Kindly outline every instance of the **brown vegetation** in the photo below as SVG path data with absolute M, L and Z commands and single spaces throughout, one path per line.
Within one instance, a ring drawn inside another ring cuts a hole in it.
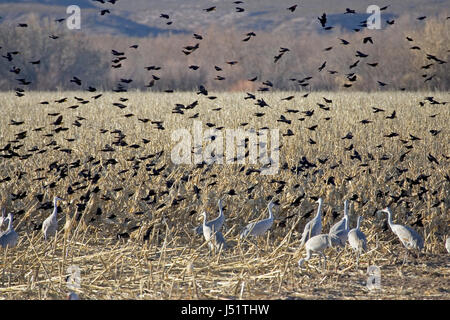
M 1 197 L 7 201 L 8 211 L 16 212 L 14 225 L 19 235 L 19 246 L 0 252 L 0 295 L 7 299 L 62 299 L 67 294 L 66 269 L 75 264 L 81 269 L 81 287 L 79 293 L 82 299 L 209 299 L 213 298 L 276 299 L 300 298 L 331 299 L 449 299 L 449 276 L 448 265 L 449 257 L 443 246 L 450 222 L 448 169 L 449 155 L 448 130 L 449 108 L 445 105 L 417 105 L 428 93 L 311 93 L 306 99 L 290 91 L 262 95 L 272 108 L 264 108 L 265 116 L 257 119 L 249 116 L 261 108 L 244 101 L 242 93 L 215 93 L 218 97 L 214 102 L 192 93 L 129 93 L 128 109 L 120 110 L 111 105 L 120 95 L 110 94 L 72 111 L 68 108 L 74 96 L 89 98 L 90 94 L 79 92 L 61 92 L 69 101 L 62 104 L 38 105 L 39 101 L 56 99 L 55 93 L 37 92 L 20 99 L 9 93 L 2 95 L 4 117 L 0 118 L 0 144 L 1 148 L 20 131 L 27 130 L 29 134 L 22 148 L 16 151 L 22 154 L 34 146 L 47 151 L 24 160 L 2 159 L 0 163 L 0 178 L 12 177 L 0 186 Z M 276 176 L 246 175 L 249 165 L 174 166 L 170 159 L 171 133 L 180 128 L 191 130 L 193 120 L 170 112 L 176 102 L 191 102 L 198 99 L 200 105 L 186 114 L 202 113 L 201 119 L 226 128 L 237 128 L 241 122 L 249 122 L 248 128 L 279 128 L 282 135 L 290 127 L 297 133 L 294 137 L 281 136 L 281 170 Z M 348 248 L 339 256 L 336 249 L 329 249 L 327 270 L 318 269 L 318 258 L 311 259 L 304 270 L 298 270 L 297 261 L 305 253 L 299 249 L 300 233 L 316 206 L 310 196 L 324 197 L 323 228 L 325 233 L 342 215 L 343 201 L 356 196 L 350 207 L 350 226 L 354 228 L 358 214 L 364 216 L 362 231 L 367 235 L 369 252 L 361 256 L 359 269 L 355 265 L 353 255 Z M 223 197 L 226 217 L 224 236 L 232 248 L 220 255 L 210 256 L 203 239 L 191 231 L 199 223 L 197 214 L 204 210 L 215 216 L 218 197 Z M 402 245 L 385 224 L 386 217 L 374 213 L 386 205 L 392 206 L 395 222 L 413 226 L 425 239 L 425 252 L 417 259 L 402 266 Z M 58 194 L 69 201 L 61 206 L 59 236 L 45 243 L 39 226 L 50 210 L 38 210 L 37 194 L 44 194 L 44 202 Z M 267 215 L 266 206 L 271 196 L 281 204 L 273 209 L 276 220 L 268 236 L 251 243 L 239 243 L 238 233 L 248 222 Z M 299 116 L 285 115 L 294 122 L 291 126 L 277 122 L 280 113 L 288 108 L 308 110 L 325 96 L 333 101 L 329 112 L 317 108 L 314 116 L 303 121 L 296 120 Z M 381 267 L 381 291 L 369 292 L 365 286 L 369 264 Z M 129 146 L 135 142 L 140 148 L 120 147 L 112 154 L 98 151 L 115 140 L 114 129 L 121 129 Z M 52 132 L 50 112 L 59 112 L 64 116 L 63 125 L 71 130 L 42 138 L 43 132 Z M 51 163 L 68 164 L 81 159 L 81 168 L 68 168 L 66 179 L 61 179 L 49 167 Z M 401 139 L 410 140 L 409 133 L 420 138 L 402 162 L 398 158 L 405 150 Z M 318 167 L 296 173 L 295 169 L 303 155 Z M 83 170 L 101 174 L 99 182 L 93 185 L 79 174 Z M 165 130 L 158 130 L 152 125 L 138 121 L 137 117 L 164 121 Z M 421 174 L 430 175 L 421 185 L 408 187 L 407 179 L 415 179 Z M 351 144 L 358 150 L 364 160 L 351 159 L 351 153 L 343 149 Z M 137 159 L 164 150 L 164 154 L 142 161 L 134 174 Z M 77 211 L 76 206 L 89 192 L 91 197 L 83 211 Z M 166 169 L 157 177 L 145 168 L 160 168 L 166 164 Z M 24 198 L 11 202 L 11 193 L 28 192 Z M 70 126 L 77 116 L 86 117 L 81 127 Z M 435 93 L 436 101 L 449 101 L 448 93 Z M 19 129 L 9 125 L 10 119 L 26 121 Z M 64 220 L 72 217 L 71 232 L 63 230 Z M 437 157 L 439 165 L 426 160 L 428 152 Z M 391 139 L 382 136 L 395 130 L 401 136 Z M 86 161 L 90 155 L 101 161 L 98 166 Z M 386 109 L 381 115 L 371 113 L 374 106 Z M 399 201 L 393 200 L 406 189 L 407 197 Z M 394 109 L 398 114 L 394 120 L 385 119 Z M 341 139 L 350 131 L 354 136 L 351 141 Z M 143 201 L 151 189 L 156 193 L 148 201 Z M 374 121 L 366 126 L 358 122 L 368 118 Z M 431 129 L 443 130 L 436 137 L 430 134 Z M 63 153 L 59 148 L 72 148 L 72 154 Z M 286 182 L 281 192 L 276 193 L 281 184 L 272 180 Z M 292 101 L 280 101 L 291 94 L 296 96 Z M 105 164 L 112 157 L 118 161 L 116 165 Z M 40 126 L 46 127 L 42 133 L 31 130 Z M 318 123 L 315 133 L 306 128 Z M 150 143 L 143 145 L 142 138 L 150 139 Z M 409 170 L 400 175 L 396 168 Z M 315 146 L 308 143 L 310 137 L 316 141 Z M 210 111 L 217 106 L 223 107 L 220 111 Z M 69 185 L 76 191 L 68 195 Z M 304 198 L 296 204 L 295 200 L 304 194 Z M 194 185 L 202 190 L 197 196 Z M 135 117 L 124 118 L 131 111 Z M 376 159 L 368 162 L 369 153 Z M 318 159 L 329 159 L 322 165 Z M 428 191 L 419 196 L 424 186 Z M 101 134 L 102 127 L 110 132 Z M 333 176 L 335 185 L 328 183 Z M 232 188 L 236 195 L 229 195 Z

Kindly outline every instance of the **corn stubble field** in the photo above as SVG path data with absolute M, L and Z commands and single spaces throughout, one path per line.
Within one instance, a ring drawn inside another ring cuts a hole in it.
M 127 108 L 122 110 L 112 105 L 121 95 L 117 93 L 106 93 L 96 101 L 83 92 L 36 92 L 19 99 L 11 93 L 2 93 L 0 125 L 0 147 L 4 146 L 21 131 L 27 131 L 27 138 L 15 145 L 24 144 L 19 153 L 33 155 L 26 159 L 0 159 L 0 178 L 12 177 L 0 185 L 1 196 L 9 211 L 15 212 L 15 229 L 19 234 L 19 244 L 14 248 L 1 251 L 0 297 L 7 299 L 64 299 L 69 291 L 66 284 L 67 268 L 73 265 L 80 267 L 81 281 L 78 293 L 82 299 L 440 299 L 450 299 L 449 256 L 444 247 L 445 238 L 449 233 L 450 214 L 448 104 L 418 104 L 430 95 L 437 101 L 449 101 L 449 93 L 409 92 L 345 93 L 315 92 L 304 98 L 297 92 L 281 92 L 260 95 L 271 107 L 256 107 L 253 100 L 244 100 L 245 93 L 216 93 L 217 99 L 210 100 L 193 93 L 127 93 Z M 246 164 L 174 165 L 169 156 L 176 141 L 171 141 L 171 132 L 182 127 L 191 131 L 195 113 L 199 113 L 205 131 L 207 121 L 225 129 L 270 127 L 280 129 L 280 169 L 277 175 L 262 175 L 247 170 L 259 166 Z M 357 267 L 354 254 L 348 246 L 340 254 L 336 248 L 326 249 L 327 267 L 323 271 L 316 255 L 299 270 L 297 262 L 306 252 L 298 248 L 304 225 L 314 216 L 318 204 L 310 197 L 324 197 L 323 233 L 343 216 L 343 201 L 350 198 L 350 228 L 355 228 L 358 214 L 363 216 L 362 230 L 368 238 L 368 252 L 362 255 Z M 230 249 L 218 254 L 211 253 L 203 238 L 194 234 L 192 229 L 200 224 L 199 215 L 205 209 L 210 219 L 218 215 L 218 198 L 223 198 L 226 219 L 223 232 Z M 403 246 L 386 224 L 386 216 L 375 213 L 388 205 L 392 208 L 394 222 L 413 226 L 425 239 L 425 248 L 417 260 L 411 255 L 403 266 Z M 248 222 L 267 217 L 267 204 L 271 199 L 279 201 L 274 208 L 275 222 L 266 237 L 239 241 L 239 233 Z M 56 194 L 67 201 L 60 203 L 59 230 L 56 238 L 45 242 L 39 226 L 52 210 L 39 209 L 41 204 L 52 200 Z M 381 290 L 369 291 L 366 287 L 367 269 L 372 264 L 381 269 Z M 199 106 L 183 115 L 171 113 L 175 103 L 190 103 L 199 99 Z M 47 115 L 55 112 L 63 115 L 62 127 L 68 127 L 67 131 L 55 132 L 54 117 Z M 116 129 L 123 131 L 128 146 L 113 146 L 118 134 L 110 133 Z M 286 108 L 300 110 L 285 117 L 293 121 L 291 125 L 277 121 Z M 92 101 L 75 109 L 69 109 L 75 95 Z M 149 122 L 144 123 L 137 118 L 163 121 L 164 131 Z M 10 126 L 10 118 L 26 121 L 21 127 Z M 59 164 L 66 164 L 66 179 L 60 179 Z M 76 206 L 89 196 L 84 212 L 78 212 Z M 309 168 L 298 164 L 303 157 L 316 166 Z M 100 175 L 97 182 L 83 176 L 82 172 Z M 421 175 L 429 177 L 418 184 L 409 184 Z M 101 152 L 107 144 L 112 145 L 116 152 Z M 11 195 L 26 192 L 19 200 L 11 201 Z M 79 127 L 72 124 L 78 116 L 84 117 Z M 68 102 L 59 104 L 52 101 L 67 96 Z M 439 164 L 428 161 L 428 153 L 437 158 Z M 331 107 L 328 111 L 318 107 L 317 102 Z M 44 153 L 28 152 L 35 146 Z M 296 95 L 291 101 L 280 101 L 290 95 Z M 252 115 L 257 112 L 265 112 L 260 119 Z M 310 117 L 303 114 L 308 110 L 316 111 Z M 430 133 L 431 129 L 442 130 L 435 136 Z M 395 110 L 395 119 L 385 119 Z M 384 137 L 393 132 L 400 134 L 391 138 Z M 333 101 L 328 104 L 323 102 L 323 96 Z M 50 105 L 40 105 L 39 101 L 50 101 Z M 373 107 L 385 110 L 374 114 Z M 350 131 L 353 139 L 343 139 Z M 374 121 L 366 124 L 359 123 L 365 119 Z M 295 135 L 285 136 L 289 128 Z M 42 203 L 35 197 L 43 193 Z M 354 157 L 356 149 L 362 160 Z M 63 228 L 68 219 L 71 227 Z M 32 130 L 43 126 L 42 132 Z M 410 134 L 421 139 L 413 141 Z M 315 131 L 307 129 L 317 124 Z M 60 149 L 72 149 L 70 154 Z

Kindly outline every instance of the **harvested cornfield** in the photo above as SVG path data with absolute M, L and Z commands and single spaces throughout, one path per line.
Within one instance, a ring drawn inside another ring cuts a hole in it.
M 450 224 L 449 170 L 448 93 L 431 92 L 388 92 L 364 93 L 312 92 L 305 97 L 300 92 L 276 92 L 257 95 L 268 105 L 246 98 L 246 93 L 210 93 L 211 99 L 195 93 L 126 93 L 105 93 L 95 99 L 87 92 L 28 92 L 20 100 L 11 93 L 2 93 L 0 129 L 0 189 L 3 205 L 14 214 L 13 227 L 20 236 L 17 246 L 1 250 L 0 297 L 7 299 L 64 299 L 71 290 L 77 292 L 82 299 L 434 299 L 449 299 L 449 256 L 444 247 Z M 316 255 L 301 270 L 296 263 L 306 253 L 299 247 L 304 225 L 315 216 L 318 197 L 324 198 L 322 234 L 343 217 L 343 200 L 350 202 L 350 228 L 355 227 L 358 215 L 365 217 L 361 228 L 367 237 L 368 249 L 356 264 L 355 255 L 348 245 L 343 249 L 333 247 L 326 250 L 327 264 L 323 270 Z M 265 128 L 280 141 L 268 139 L 270 162 L 264 162 L 260 154 L 252 154 L 253 139 L 244 140 L 245 152 L 243 161 L 228 161 L 226 131 L 241 129 L 249 134 Z M 192 229 L 201 224 L 200 213 L 206 211 L 210 220 L 218 215 L 217 201 L 222 198 L 226 220 L 222 232 L 230 248 L 222 252 L 211 252 L 203 238 Z M 404 246 L 388 227 L 386 215 L 377 211 L 387 206 L 392 209 L 394 222 L 412 227 L 424 238 L 425 246 L 419 256 L 411 252 L 404 263 Z M 274 201 L 274 222 L 269 232 L 258 238 L 240 239 L 239 233 L 249 222 L 267 218 L 267 203 Z M 45 242 L 41 229 L 43 220 L 53 211 L 53 196 L 65 198 L 59 205 L 57 236 Z M 224 161 L 209 163 L 197 144 L 205 146 L 223 141 Z M 377 266 L 380 271 L 380 289 L 368 290 L 368 266 Z M 188 147 L 191 163 L 176 164 L 173 151 L 177 147 Z M 267 175 L 260 171 L 269 165 L 276 170 Z M 195 128 L 201 128 L 200 138 L 196 137 Z M 203 156 L 197 164 L 194 155 Z M 182 132 L 178 139 L 173 132 Z

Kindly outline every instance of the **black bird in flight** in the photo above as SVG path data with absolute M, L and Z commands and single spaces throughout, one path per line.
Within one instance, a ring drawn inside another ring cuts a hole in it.
M 355 51 L 358 53 L 354 56 L 364 58 L 368 57 L 368 55 L 363 53 L 359 51 Z
M 280 115 L 280 119 L 277 120 L 277 122 L 283 122 L 289 124 L 291 124 L 291 120 L 288 120 L 287 117 L 286 119 L 284 115 Z
M 433 129 L 429 131 L 433 136 L 435 136 L 441 132 L 441 130 L 437 130 Z
M 396 118 L 396 111 L 394 110 L 391 115 L 384 117 L 387 119 L 392 119 Z
M 51 124 L 56 126 L 61 124 L 63 119 L 63 116 L 61 115 Z
M 433 162 L 437 164 L 438 166 L 439 164 L 439 163 L 435 157 L 430 153 L 429 153 L 427 157 L 430 162 L 433 163 Z
M 74 76 L 72 80 L 69 81 L 72 82 L 80 86 L 81 84 L 81 80 L 78 78 Z
M 361 60 L 357 60 L 355 63 L 349 66 L 349 69 L 355 68 L 358 64 L 360 61 Z
M 113 49 L 111 51 L 113 55 L 117 56 L 121 56 L 124 55 L 124 52 L 119 52 Z
M 12 119 L 10 119 L 10 125 L 18 126 L 23 124 L 25 122 L 23 121 L 16 121 Z
M 318 19 L 320 22 L 323 28 L 324 27 L 325 27 L 327 20 L 326 13 L 323 13 L 321 17 L 318 17 Z
M 370 42 L 372 45 L 373 43 L 373 41 L 371 37 L 370 36 L 366 37 L 363 39 L 363 41 L 364 45 L 365 43 Z
M 208 92 L 206 88 L 202 85 L 200 85 L 199 88 L 199 92 L 196 93 L 198 94 L 202 94 L 206 96 L 208 95 Z
M 286 9 L 292 12 L 294 12 L 298 5 L 296 4 Z
M 216 6 L 212 6 L 214 7 L 208 7 L 210 8 L 203 9 L 203 11 L 210 12 L 215 11 L 216 10 Z
M 250 99 L 254 99 L 252 100 L 256 99 L 256 96 L 252 94 L 247 92 L 247 96 L 244 98 L 245 100 Z
M 318 68 L 319 72 L 323 70 L 324 69 L 326 65 L 326 61 Z
M 373 113 L 384 112 L 385 110 L 379 108 L 373 107 L 372 106 L 373 112 Z
M 383 136 L 389 138 L 395 137 L 400 135 L 399 134 L 394 132 L 389 133 L 391 134 L 385 135 Z

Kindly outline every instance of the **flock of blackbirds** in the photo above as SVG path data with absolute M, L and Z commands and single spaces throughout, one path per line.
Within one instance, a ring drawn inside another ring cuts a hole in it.
M 161 186 L 162 192 L 153 187 L 141 200 L 154 207 L 155 211 L 165 208 L 175 208 L 182 202 L 194 198 L 198 199 L 203 191 L 218 183 L 216 174 L 211 174 L 212 182 L 202 187 L 196 185 L 185 195 L 177 196 L 169 203 L 160 200 L 177 184 L 183 184 L 193 179 L 193 173 L 184 173 L 178 182 L 169 175 L 174 168 L 165 161 L 166 150 L 150 153 L 137 153 L 137 150 L 145 150 L 145 145 L 151 143 L 152 139 L 142 137 L 140 142 L 128 142 L 126 133 L 119 129 L 111 130 L 101 128 L 100 133 L 113 135 L 114 141 L 101 148 L 98 153 L 69 161 L 64 157 L 55 160 L 46 167 L 35 168 L 38 177 L 29 180 L 43 184 L 40 193 L 23 190 L 10 193 L 11 202 L 33 198 L 39 201 L 36 210 L 49 210 L 53 207 L 51 201 L 45 201 L 46 195 L 59 186 L 68 184 L 64 197 L 79 197 L 74 201 L 79 220 L 94 194 L 99 194 L 102 201 L 113 201 L 113 195 L 125 189 L 121 187 L 110 190 L 101 189 L 100 185 L 106 171 L 111 170 L 119 163 L 112 155 L 119 152 L 124 148 L 136 149 L 136 154 L 127 160 L 127 168 L 117 172 L 117 176 L 121 177 L 128 173 L 132 178 L 144 170 L 150 178 L 157 176 L 164 177 L 165 185 Z M 72 130 L 65 121 L 65 115 L 57 111 L 48 114 L 50 121 L 31 130 L 20 130 L 14 133 L 15 138 L 0 147 L 0 162 L 12 164 L 31 158 L 38 158 L 57 151 L 70 156 L 75 152 L 70 145 L 76 142 L 76 138 L 64 138 L 68 145 L 57 144 L 55 138 L 58 134 Z M 432 176 L 423 173 L 415 177 L 407 177 L 408 168 L 401 165 L 421 138 L 413 132 L 407 137 L 398 139 L 403 146 L 401 154 L 395 160 L 397 165 L 385 183 L 394 182 L 401 190 L 399 194 L 378 190 L 376 198 L 390 206 L 403 204 L 409 209 L 415 199 L 423 201 L 426 193 L 438 197 L 440 186 L 433 190 L 427 188 L 426 182 Z M 325 122 L 332 118 L 326 114 L 332 109 L 333 100 L 323 96 L 323 100 L 316 103 L 318 107 L 303 111 L 288 108 L 276 122 L 287 127 L 282 136 L 286 137 L 295 136 L 292 115 L 298 115 L 300 123 L 323 114 Z M 289 167 L 285 162 L 280 169 L 296 176 L 310 177 L 316 175 L 328 163 L 329 157 L 312 160 L 302 156 L 294 167 Z M 192 119 L 202 117 L 195 109 L 201 102 L 202 96 L 214 101 L 216 96 L 210 94 L 205 85 L 199 85 L 197 93 L 199 99 L 189 103 L 177 103 L 171 112 Z M 26 93 L 24 88 L 31 84 L 19 66 L 14 65 L 14 57 L 21 53 L 13 48 L 0 48 L 3 58 L 12 64 L 9 71 L 17 75 L 18 86 L 15 91 L 17 97 L 23 97 Z M 40 101 L 41 105 L 63 105 L 72 110 L 102 98 L 103 94 L 94 87 L 87 85 L 83 89 L 94 95 L 89 99 L 75 96 L 73 105 L 67 96 L 51 101 Z M 371 173 L 371 162 L 391 160 L 387 154 L 378 159 L 370 152 L 351 144 L 345 150 L 351 160 L 360 162 L 359 167 L 366 167 L 367 173 Z M 7 171 L 0 172 L 0 186 L 15 189 L 13 185 L 20 185 L 22 179 L 32 173 L 19 170 L 4 175 Z M 342 87 L 349 88 L 358 80 L 357 65 L 370 56 L 361 49 L 356 51 L 357 60 L 348 66 L 349 72 L 346 76 L 347 81 Z M 253 100 L 258 110 L 252 115 L 260 119 L 265 116 L 264 108 L 272 107 L 257 93 L 247 92 L 244 101 Z M 180 48 L 180 59 L 202 49 L 201 42 L 205 36 L 194 32 L 193 37 L 197 42 Z M 376 120 L 390 121 L 398 117 L 395 110 L 389 114 L 382 108 L 373 106 L 373 114 L 387 114 L 379 119 L 363 119 L 358 122 L 363 126 L 369 125 Z M 124 118 L 135 118 L 142 124 L 151 124 L 154 130 L 166 130 L 164 121 L 140 117 L 132 113 L 125 113 Z M 112 61 L 111 68 L 120 69 L 127 58 L 125 49 L 111 49 Z M 440 57 L 424 52 L 424 56 L 430 63 L 420 68 L 426 70 L 432 70 L 448 63 Z M 153 65 L 144 67 L 153 73 L 147 87 L 153 87 L 162 77 L 155 73 L 165 67 Z M 26 144 L 27 139 L 33 134 L 41 134 L 43 141 L 51 140 L 40 147 L 36 146 L 30 147 Z M 450 160 L 450 155 L 439 155 L 428 153 L 426 157 L 432 166 Z M 127 93 L 127 85 L 134 79 L 121 77 L 113 91 L 119 93 Z M 446 105 L 447 101 L 438 101 L 432 96 L 427 96 L 418 105 Z M 327 13 L 317 17 L 321 28 L 326 31 L 333 29 L 327 18 Z M 316 75 L 310 75 L 301 79 L 289 79 L 305 89 Z M 260 173 L 260 169 L 242 165 L 238 172 L 247 176 Z M 269 182 L 276 185 L 275 195 L 283 193 L 287 182 L 273 179 Z M 293 54 L 289 48 L 281 46 L 272 63 L 277 63 L 287 53 Z M 263 80 L 258 92 L 269 92 L 275 86 L 271 80 Z M 9 128 L 3 128 L 10 132 L 26 123 L 20 119 L 10 119 Z M 127 109 L 128 98 L 122 97 L 111 105 L 121 110 Z M 70 81 L 76 89 L 81 89 L 86 81 L 73 75 Z M 254 185 L 243 191 L 246 198 L 253 199 L 258 196 Z M 317 74 L 324 70 L 333 75 L 339 71 L 329 69 L 326 60 L 317 69 Z M 82 127 L 88 119 L 77 115 L 71 126 Z M 206 177 L 212 166 L 202 163 L 195 166 Z M 291 208 L 298 207 L 307 195 L 301 194 L 289 204 Z M 400 136 L 398 132 L 393 131 L 383 134 L 386 143 Z M 358 202 L 361 208 L 367 203 L 356 192 L 349 200 Z M 245 12 L 245 1 L 234 1 L 236 12 Z M 429 134 L 439 140 L 442 128 L 430 128 Z M 362 45 L 374 45 L 373 37 L 367 36 L 361 39 Z M 220 74 L 223 68 L 215 64 L 214 69 L 219 73 L 215 79 L 220 82 L 226 78 Z M 173 22 L 169 14 L 161 12 L 160 16 L 169 26 Z M 69 171 L 77 170 L 78 180 L 68 182 Z M 278 221 L 277 227 L 285 227 L 287 220 L 297 215 L 293 214 Z M 99 204 L 95 217 L 91 217 L 91 222 L 105 215 Z M 332 174 L 326 179 L 325 184 L 336 186 L 336 178 Z M 298 13 L 299 5 L 295 4 L 285 9 L 292 14 Z M 250 42 L 251 38 L 257 36 L 254 31 L 246 33 L 243 42 Z M 413 225 L 422 227 L 423 216 L 419 213 Z M 117 238 L 128 238 L 133 229 L 117 234 Z M 217 5 L 202 9 L 205 14 L 218 10 Z M 389 87 L 389 80 L 376 80 L 380 87 Z M 115 4 L 119 0 L 92 0 L 102 4 L 108 3 Z M 368 26 L 364 21 L 353 29 L 357 32 Z M 220 130 L 224 128 L 213 123 L 205 123 L 208 127 Z M 233 67 L 240 61 L 230 60 L 221 62 Z M 351 141 L 354 135 L 349 132 L 340 139 Z M 308 133 L 317 130 L 319 123 L 307 127 Z M 342 162 L 328 165 L 330 170 L 343 166 Z M 445 198 L 431 204 L 431 208 L 444 204 Z M 442 183 L 450 184 L 450 177 L 448 173 L 443 177 Z M 232 197 L 238 194 L 234 188 L 225 193 Z M 424 82 L 433 81 L 434 74 L 426 75 Z M 380 62 L 366 62 L 370 67 L 377 68 Z M 15 215 L 25 214 L 25 210 L 15 208 Z M 347 183 L 355 179 L 357 175 L 344 177 Z M 355 14 L 355 10 L 346 7 L 345 14 Z M 281 101 L 292 101 L 296 96 L 287 96 Z M 100 15 L 111 13 L 109 9 L 101 9 Z M 350 43 L 344 39 L 338 39 L 344 47 Z M 139 50 L 139 44 L 133 44 L 128 49 Z M 105 218 L 113 220 L 117 217 L 113 212 Z M 419 45 L 415 45 L 410 49 L 423 52 Z M 189 70 L 198 70 L 200 66 L 188 65 Z M 38 230 L 43 228 L 42 224 L 36 223 L 33 228 Z M 40 59 L 28 62 L 36 66 L 40 64 Z M 416 40 L 407 36 L 406 41 L 416 44 Z M 309 145 L 320 143 L 309 137 Z M 27 23 L 19 23 L 16 27 L 27 28 Z M 151 227 L 144 235 L 144 240 L 149 238 Z M 311 215 L 312 210 L 302 215 L 306 219 Z M 301 98 L 307 98 L 309 93 L 301 92 Z M 56 41 L 59 37 L 51 33 L 50 38 Z M 252 77 L 247 81 L 256 82 L 259 77 Z M 135 191 L 127 194 L 128 198 L 134 197 Z M 217 107 L 211 111 L 218 112 L 223 107 Z M 166 89 L 165 93 L 172 93 L 174 89 Z M 386 23 L 392 26 L 395 21 L 391 20 Z M 333 212 L 334 220 L 340 213 Z M 426 17 L 422 16 L 417 19 L 422 22 Z M 239 125 L 246 128 L 248 122 Z M 384 142 L 375 148 L 383 148 Z M 139 216 L 145 212 L 133 212 Z M 64 19 L 54 20 L 60 24 Z M 310 196 L 314 201 L 319 196 Z M 330 46 L 325 51 L 334 49 Z M 380 9 L 385 11 L 389 6 Z M 437 113 L 430 118 L 438 117 Z M 298 183 L 294 188 L 300 188 Z M 192 210 L 191 215 L 197 212 Z

